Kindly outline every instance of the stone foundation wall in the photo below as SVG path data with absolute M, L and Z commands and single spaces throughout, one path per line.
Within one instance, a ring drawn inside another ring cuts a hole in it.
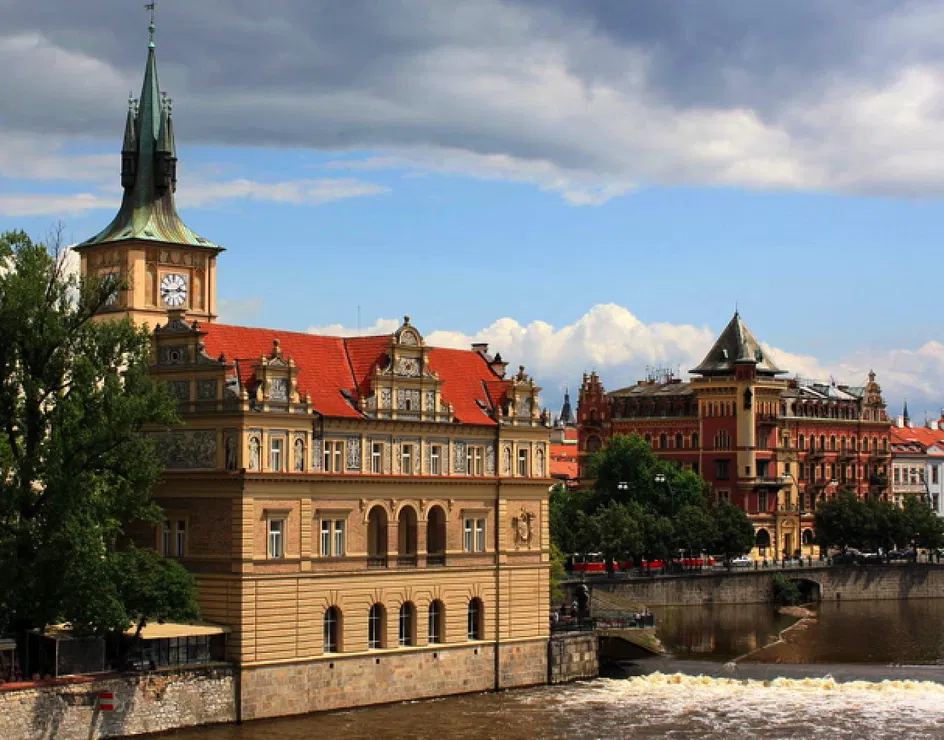
M 581 679 L 595 678 L 599 676 L 599 643 L 596 633 L 582 633 L 584 634 L 554 635 L 548 643 L 548 684 L 559 684 Z
M 496 684 L 495 646 L 488 643 L 455 647 L 446 645 L 346 655 L 298 663 L 243 668 L 242 677 L 242 720 L 249 720 L 493 690 L 545 683 L 547 675 L 546 639 L 500 646 L 499 657 L 500 684 Z
M 22 740 L 85 740 L 160 732 L 185 727 L 232 722 L 236 720 L 236 698 L 234 668 L 229 665 L 192 670 L 108 677 L 33 688 L 0 688 L 0 738 Z M 118 706 L 115 712 L 103 712 L 96 709 L 99 692 L 113 692 Z

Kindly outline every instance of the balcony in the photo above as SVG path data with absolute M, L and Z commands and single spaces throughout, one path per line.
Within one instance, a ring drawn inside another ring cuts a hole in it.
M 397 567 L 412 568 L 417 567 L 417 557 L 414 553 L 410 555 L 397 555 Z
M 814 450 L 810 450 L 808 454 L 808 458 L 812 460 L 818 459 L 822 459 L 826 456 L 826 452 L 823 448 L 818 448 Z
M 881 461 L 890 459 L 891 455 L 890 451 L 876 451 L 871 452 L 869 456 L 872 461 L 876 460 Z
M 753 486 L 756 489 L 770 489 L 777 490 L 789 486 L 788 482 L 778 477 L 764 476 L 759 476 L 754 479 Z
M 853 450 L 848 449 L 844 449 L 839 451 L 839 462 L 851 462 L 855 460 L 858 454 Z

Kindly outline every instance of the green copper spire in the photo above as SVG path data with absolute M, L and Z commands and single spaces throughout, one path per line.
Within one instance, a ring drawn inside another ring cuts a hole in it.
M 104 243 L 132 240 L 141 240 L 202 247 L 219 251 L 219 246 L 197 235 L 184 224 L 177 212 L 174 198 L 177 160 L 172 117 L 171 101 L 161 93 L 158 77 L 154 39 L 155 27 L 151 3 L 150 38 L 146 68 L 140 97 L 136 104 L 130 100 L 123 141 L 121 178 L 124 194 L 118 214 L 102 232 L 78 246 L 82 248 Z

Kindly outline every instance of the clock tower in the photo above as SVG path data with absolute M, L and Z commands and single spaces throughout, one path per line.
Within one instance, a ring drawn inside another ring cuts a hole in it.
M 152 17 L 147 61 L 142 90 L 138 101 L 130 97 L 121 156 L 121 182 L 124 192 L 120 209 L 110 224 L 100 233 L 77 246 L 83 275 L 117 275 L 126 285 L 115 300 L 101 311 L 101 318 L 130 316 L 137 324 L 166 324 L 168 312 L 184 310 L 189 318 L 205 323 L 216 320 L 216 261 L 223 248 L 189 230 L 177 213 L 174 196 L 177 180 L 177 163 L 171 101 L 159 88 Z

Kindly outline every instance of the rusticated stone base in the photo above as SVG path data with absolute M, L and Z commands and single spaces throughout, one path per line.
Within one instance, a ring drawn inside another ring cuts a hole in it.
M 599 642 L 596 632 L 556 635 L 548 643 L 548 684 L 558 684 L 583 679 L 595 678 L 599 676 Z
M 541 640 L 500 645 L 498 668 L 500 680 L 496 682 L 495 645 L 488 643 L 458 646 L 435 646 L 335 656 L 308 662 L 243 668 L 241 690 L 242 697 L 241 718 L 249 720 L 332 710 L 541 684 L 547 680 L 547 640 Z

